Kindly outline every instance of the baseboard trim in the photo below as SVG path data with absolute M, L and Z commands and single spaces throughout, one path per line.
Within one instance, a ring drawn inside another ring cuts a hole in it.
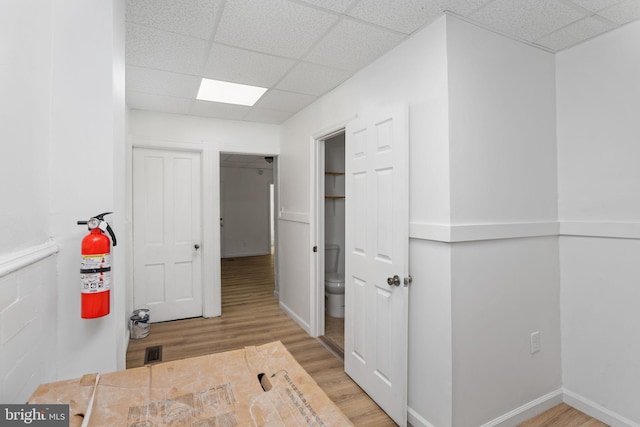
M 563 393 L 563 401 L 567 404 L 604 423 L 614 427 L 640 427 L 640 424 L 634 422 L 578 394 L 564 388 Z
M 536 399 L 482 425 L 481 427 L 514 427 L 529 419 L 534 417 L 542 413 L 563 402 L 563 389 L 558 389 Z
M 408 410 L 408 421 L 411 426 L 416 427 L 435 427 L 434 425 L 430 423 L 414 410 L 413 409 L 409 407 Z
M 311 333 L 311 329 L 310 325 L 301 318 L 292 310 L 282 302 L 280 301 L 279 305 L 282 310 L 290 317 L 301 327 L 311 336 L 313 336 Z
M 479 427 L 514 427 L 546 411 L 563 402 L 572 407 L 604 423 L 613 427 L 640 427 L 640 424 L 626 418 L 578 394 L 566 389 L 558 389 L 513 410 L 484 424 Z M 425 419 L 412 408 L 408 408 L 408 420 L 411 425 L 415 427 L 435 427 Z

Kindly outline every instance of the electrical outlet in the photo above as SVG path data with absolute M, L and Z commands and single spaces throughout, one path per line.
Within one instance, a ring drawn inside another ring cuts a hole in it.
M 530 334 L 530 350 L 531 354 L 534 354 L 540 351 L 540 345 L 541 347 L 540 340 L 540 331 L 536 331 Z

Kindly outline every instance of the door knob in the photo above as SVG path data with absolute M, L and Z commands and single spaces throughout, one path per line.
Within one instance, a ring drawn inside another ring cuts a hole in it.
M 399 286 L 401 282 L 400 279 L 401 278 L 397 275 L 392 276 L 394 277 L 389 277 L 387 280 L 387 284 L 390 286 Z

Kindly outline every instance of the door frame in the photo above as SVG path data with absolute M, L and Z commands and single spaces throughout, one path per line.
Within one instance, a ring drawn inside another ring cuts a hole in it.
M 310 336 L 317 337 L 325 334 L 325 322 L 324 318 L 325 310 L 324 273 L 325 260 L 324 250 L 325 242 L 324 238 L 325 228 L 324 214 L 325 204 L 325 141 L 346 131 L 346 124 L 357 117 L 356 116 L 311 134 L 311 163 L 310 167 L 311 175 L 311 190 L 310 229 L 312 246 L 317 247 L 317 252 L 311 251 L 310 260 L 310 281 L 311 285 L 310 296 Z
M 273 157 L 272 169 L 274 190 L 274 200 L 273 211 L 269 212 L 270 217 L 269 220 L 274 222 L 274 233 L 273 237 L 274 243 L 274 295 L 277 299 L 279 296 L 278 252 L 278 224 L 280 176 L 279 171 L 279 154 L 250 151 L 239 151 L 236 149 L 231 150 L 227 149 L 218 149 L 217 168 L 217 178 L 218 194 L 217 198 L 218 214 L 217 218 L 222 218 L 222 195 L 220 191 L 221 187 L 220 174 L 221 163 L 220 156 L 223 154 L 233 154 L 259 156 Z M 223 241 L 220 230 L 219 222 L 217 222 L 218 226 L 219 242 L 219 254 L 218 261 L 222 256 Z M 271 241 L 271 229 L 269 226 L 269 241 Z M 220 281 L 220 272 L 217 279 Z
M 215 195 L 205 189 L 215 176 L 220 177 L 212 169 L 218 165 L 212 161 L 217 150 L 209 149 L 206 144 L 141 137 L 135 136 L 130 139 L 127 149 L 128 160 L 127 169 L 128 194 L 127 199 L 127 213 L 129 220 L 129 230 L 128 253 L 133 255 L 133 229 L 134 225 L 133 210 L 133 148 L 139 148 L 191 152 L 198 152 L 201 157 L 201 177 L 202 181 L 201 196 L 201 255 L 203 260 L 213 259 L 220 250 L 218 246 L 219 238 L 219 230 L 215 230 L 206 219 L 216 214 L 217 206 L 213 203 Z M 203 317 L 213 317 L 221 315 L 221 309 L 219 263 L 210 263 L 202 261 L 202 296 L 203 302 L 202 313 Z M 135 284 L 133 280 L 133 261 L 127 272 L 127 279 L 132 285 L 127 293 L 129 311 L 133 311 L 133 288 Z M 215 192 L 219 192 L 219 187 Z
M 220 152 L 274 156 L 274 161 L 278 161 L 279 149 L 257 154 L 255 148 L 247 147 L 239 147 L 232 144 L 225 144 L 215 140 L 201 140 L 197 141 L 179 140 L 171 140 L 154 137 L 131 135 L 127 136 L 126 165 L 126 213 L 127 217 L 126 252 L 128 259 L 133 255 L 133 170 L 133 148 L 144 148 L 199 152 L 201 156 L 202 192 L 202 232 L 201 247 L 203 260 L 212 260 L 212 262 L 203 262 L 202 269 L 202 279 L 203 317 L 216 317 L 222 314 L 221 296 L 220 233 L 219 221 L 220 215 Z M 133 262 L 127 262 L 126 269 L 126 282 L 131 285 L 126 287 L 126 312 L 131 313 L 133 309 Z M 276 172 L 275 180 L 276 190 L 276 210 L 280 209 L 277 190 L 279 186 L 279 172 Z M 276 290 L 278 289 L 277 270 L 276 265 Z

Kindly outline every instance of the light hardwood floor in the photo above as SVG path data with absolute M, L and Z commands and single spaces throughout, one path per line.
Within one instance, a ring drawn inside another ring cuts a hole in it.
M 607 427 L 607 425 L 599 421 L 594 419 L 572 407 L 563 403 L 524 423 L 520 424 L 520 427 L 541 427 L 545 426 L 582 427 Z
M 222 316 L 208 319 L 198 318 L 152 324 L 149 337 L 139 340 L 131 340 L 127 351 L 127 367 L 132 368 L 144 365 L 145 347 L 163 345 L 162 361 L 168 361 L 238 349 L 280 340 L 294 357 L 356 426 L 392 426 L 396 425 L 344 372 L 342 361 L 335 357 L 316 340 L 312 338 L 281 310 L 274 295 L 273 260 L 270 256 L 229 259 L 222 260 Z M 566 405 L 560 405 L 521 425 L 527 427 L 600 427 L 606 426 Z
M 243 348 L 280 340 L 294 357 L 354 424 L 360 426 L 392 426 L 396 425 L 344 372 L 342 362 L 325 349 L 316 339 L 312 338 L 279 308 L 278 301 L 273 295 L 274 289 L 272 256 L 229 259 L 222 260 L 222 317 L 206 319 L 199 318 L 152 324 L 148 338 L 130 341 L 127 357 L 127 368 L 143 366 L 145 347 L 163 345 L 163 361 L 167 361 Z

